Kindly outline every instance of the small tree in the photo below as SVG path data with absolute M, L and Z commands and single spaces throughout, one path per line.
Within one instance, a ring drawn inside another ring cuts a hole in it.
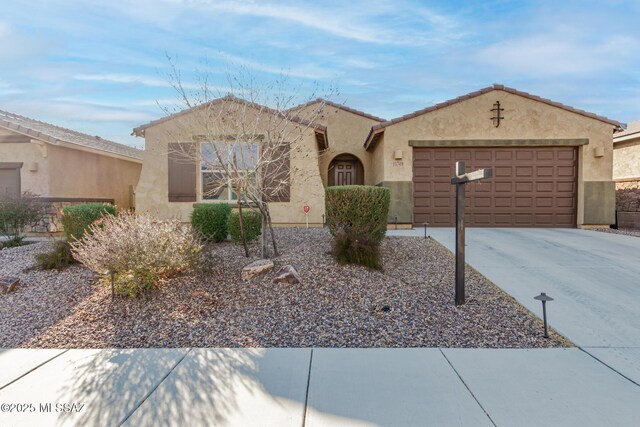
M 6 246 L 19 246 L 24 238 L 24 231 L 27 226 L 35 224 L 42 219 L 44 215 L 43 204 L 38 196 L 29 192 L 24 192 L 20 197 L 4 196 L 0 197 L 0 233 L 8 238 Z
M 236 197 L 240 211 L 244 205 L 258 209 L 262 216 L 262 258 L 268 257 L 267 236 L 271 239 L 274 256 L 278 256 L 279 252 L 273 228 L 269 205 L 288 191 L 291 183 L 290 178 L 295 169 L 286 161 L 313 132 L 323 128 L 318 122 L 323 113 L 324 101 L 319 98 L 317 108 L 305 110 L 305 117 L 299 117 L 290 111 L 294 104 L 315 99 L 315 89 L 310 97 L 301 100 L 297 88 L 289 86 L 287 77 L 261 85 L 245 70 L 241 70 L 234 76 L 227 76 L 226 95 L 210 83 L 212 74 L 206 72 L 200 79 L 200 88 L 190 91 L 186 89 L 179 71 L 169 57 L 171 68 L 170 81 L 177 93 L 183 107 L 192 112 L 190 118 L 184 120 L 176 135 L 167 135 L 174 142 L 179 136 L 190 135 L 203 149 L 194 151 L 182 145 L 177 146 L 179 156 L 193 160 L 212 172 L 207 192 L 210 197 L 218 197 L 225 192 L 228 198 Z M 165 108 L 165 114 L 176 113 Z M 325 99 L 336 91 L 330 90 Z M 243 238 L 246 254 L 248 249 Z

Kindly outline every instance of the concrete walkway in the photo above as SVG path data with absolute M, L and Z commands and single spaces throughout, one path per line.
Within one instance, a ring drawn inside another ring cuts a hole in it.
M 419 426 L 425 425 L 444 426 L 638 426 L 637 404 L 640 400 L 640 388 L 579 349 L 506 350 L 474 349 L 166 349 L 106 350 L 0 350 L 0 426 L 124 425 L 129 426 Z
M 584 350 L 640 385 L 640 237 L 573 229 L 502 229 L 468 228 L 466 232 L 466 262 L 515 298 L 526 307 L 541 317 L 541 303 L 532 298 L 544 291 L 556 300 L 548 304 L 549 324 Z M 455 230 L 450 228 L 428 228 L 428 234 L 452 251 L 455 251 Z M 390 231 L 390 235 L 424 235 L 424 229 Z

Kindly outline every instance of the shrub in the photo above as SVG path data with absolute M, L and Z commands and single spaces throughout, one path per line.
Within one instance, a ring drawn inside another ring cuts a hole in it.
M 201 248 L 196 235 L 190 226 L 186 226 L 177 220 L 161 221 L 147 214 L 137 215 L 128 211 L 117 216 L 104 216 L 101 225 L 95 224 L 89 227 L 89 231 L 82 240 L 71 242 L 73 257 L 90 269 L 100 274 L 114 274 L 116 292 L 121 295 L 134 296 L 157 285 L 163 280 L 193 267 L 197 260 Z
M 219 204 L 196 204 L 190 218 L 192 227 L 203 235 L 207 239 L 217 242 L 226 240 L 228 233 L 228 220 L 231 213 L 231 207 L 225 203 Z
M 365 186 L 337 186 L 326 189 L 326 221 L 329 229 L 334 238 L 333 252 L 336 259 L 341 262 L 361 264 L 372 268 L 379 268 L 379 245 L 386 233 L 390 196 L 389 189 L 383 187 Z
M 92 203 L 73 205 L 63 208 L 63 215 L 61 220 L 67 240 L 72 241 L 81 239 L 95 221 L 107 214 L 112 216 L 116 216 L 116 207 L 110 204 Z
M 39 267 L 46 270 L 55 269 L 60 270 L 76 262 L 75 261 L 71 252 L 71 245 L 66 241 L 56 241 L 53 248 L 50 252 L 42 253 L 37 255 L 36 260 Z
M 44 215 L 44 211 L 43 206 L 38 196 L 29 192 L 25 192 L 21 196 L 15 197 L 6 196 L 0 197 L 0 233 L 9 239 L 3 243 L 3 247 L 11 247 L 21 245 L 24 238 L 24 231 L 27 226 L 37 223 Z
M 243 210 L 242 214 L 245 236 L 246 241 L 252 241 L 257 239 L 261 235 L 262 216 L 259 211 L 251 210 Z M 229 218 L 228 225 L 229 233 L 232 240 L 236 242 L 242 242 L 242 237 L 240 227 L 240 217 L 239 212 L 233 212 Z

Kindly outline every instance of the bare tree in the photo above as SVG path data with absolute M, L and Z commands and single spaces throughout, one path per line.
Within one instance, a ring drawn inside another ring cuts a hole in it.
M 293 86 L 286 76 L 267 83 L 259 83 L 250 72 L 242 68 L 234 74 L 227 74 L 225 85 L 214 85 L 211 72 L 200 73 L 199 83 L 196 89 L 188 88 L 174 62 L 168 57 L 171 66 L 170 81 L 182 104 L 182 111 L 188 110 L 189 114 L 177 113 L 182 116 L 180 128 L 175 131 L 183 137 L 187 135 L 200 146 L 200 150 L 183 149 L 184 145 L 177 144 L 175 149 L 180 150 L 180 155 L 198 161 L 203 171 L 203 198 L 237 201 L 241 216 L 243 206 L 258 209 L 262 216 L 262 235 L 261 254 L 263 258 L 269 257 L 267 233 L 270 237 L 274 257 L 279 255 L 269 204 L 289 197 L 291 175 L 297 166 L 290 163 L 291 154 L 314 135 L 326 134 L 326 129 L 318 122 L 324 113 L 324 100 L 336 94 L 333 88 L 325 92 L 314 108 L 305 109 L 304 117 L 300 117 L 291 112 L 292 106 L 317 99 L 318 87 L 315 83 L 309 97 L 301 98 L 300 93 L 304 85 Z M 165 109 L 166 114 L 176 113 Z M 244 241 L 246 255 L 248 249 Z

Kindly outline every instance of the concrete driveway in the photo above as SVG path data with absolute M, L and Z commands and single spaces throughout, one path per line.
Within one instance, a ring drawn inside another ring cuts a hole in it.
M 636 383 L 640 384 L 640 238 L 585 230 L 565 229 L 498 229 L 468 228 L 466 234 L 466 262 L 515 298 L 526 307 L 542 317 L 541 303 L 532 298 L 542 291 L 556 299 L 548 304 L 549 324 L 585 351 Z M 455 230 L 448 228 L 428 228 L 428 234 L 452 251 L 455 251 Z M 423 229 L 390 231 L 389 235 L 423 235 Z

